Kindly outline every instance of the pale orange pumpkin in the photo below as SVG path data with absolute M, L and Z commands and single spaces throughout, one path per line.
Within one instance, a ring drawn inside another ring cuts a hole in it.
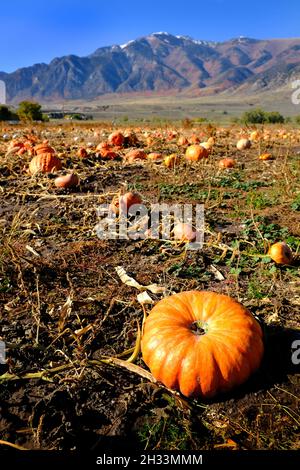
M 62 166 L 61 162 L 57 157 L 50 153 L 44 153 L 46 154 L 41 154 L 34 157 L 31 161 L 29 165 L 29 172 L 33 175 L 37 173 L 47 173 L 60 170 Z
M 219 167 L 223 169 L 233 168 L 235 165 L 235 160 L 231 158 L 224 158 L 219 161 Z
M 102 142 L 98 144 L 96 148 L 96 151 L 100 151 L 101 152 L 103 150 L 109 150 L 111 149 L 111 145 L 107 142 Z
M 249 149 L 251 146 L 251 140 L 245 138 L 241 138 L 237 143 L 237 145 L 236 145 L 238 150 L 242 150 Z
M 192 162 L 196 162 L 208 156 L 208 151 L 203 146 L 194 144 L 196 145 L 194 145 L 189 146 L 186 150 L 185 157 L 188 161 Z
M 188 139 L 184 136 L 180 136 L 177 143 L 178 146 L 185 146 L 189 144 Z
M 68 188 L 76 186 L 79 184 L 79 179 L 77 175 L 72 173 L 70 174 L 69 174 L 57 177 L 54 181 L 55 186 L 59 188 Z
M 145 160 L 147 157 L 146 153 L 142 150 L 138 149 L 134 149 L 132 150 L 131 150 L 125 155 L 124 160 L 128 162 L 129 163 L 133 163 L 137 160 Z
M 288 245 L 284 242 L 278 242 L 270 246 L 268 252 L 268 256 L 274 261 L 278 264 L 283 264 L 288 265 L 292 264 L 293 260 L 293 255 L 292 251 Z
M 174 225 L 173 231 L 174 239 L 179 241 L 186 242 L 191 242 L 195 240 L 197 235 L 196 231 L 193 228 L 191 224 L 179 222 Z
M 116 214 L 117 215 L 118 215 L 122 214 L 127 215 L 129 208 L 134 205 L 138 205 L 142 203 L 142 199 L 140 195 L 138 193 L 132 192 L 128 192 L 123 195 L 115 197 L 110 205 L 110 210 Z
M 200 291 L 186 291 L 163 299 L 156 304 L 145 321 L 141 347 L 143 359 L 155 378 L 169 388 L 181 391 L 184 396 L 198 396 L 206 398 L 211 398 L 219 393 L 226 392 L 246 381 L 249 377 L 260 365 L 264 351 L 262 330 L 259 324 L 247 309 L 230 297 L 212 292 Z

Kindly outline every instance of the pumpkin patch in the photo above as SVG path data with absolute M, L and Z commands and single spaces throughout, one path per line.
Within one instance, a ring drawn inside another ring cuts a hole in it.
M 300 131 L 296 126 L 220 124 L 194 119 L 168 122 L 119 120 L 101 122 L 96 120 L 88 122 L 60 122 L 3 125 L 0 134 L 0 305 L 0 359 L 2 340 L 7 342 L 8 364 L 0 364 L 0 399 L 3 415 L 0 419 L 0 440 L 30 449 L 79 450 L 95 447 L 98 452 L 105 439 L 130 439 L 136 448 L 185 450 L 206 449 L 271 449 L 292 448 L 297 441 L 298 398 L 297 367 L 290 360 L 297 349 L 291 349 L 299 328 L 299 166 Z

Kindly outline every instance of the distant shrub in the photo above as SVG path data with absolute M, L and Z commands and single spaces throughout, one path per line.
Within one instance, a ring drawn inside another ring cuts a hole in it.
M 273 123 L 271 124 L 279 123 L 283 123 L 285 122 L 285 118 L 278 112 L 267 112 L 259 108 L 253 110 L 245 112 L 242 116 L 241 121 L 246 124 L 258 124 Z
M 28 101 L 21 101 L 19 105 L 17 112 L 18 115 L 21 121 L 42 121 L 43 119 L 43 115 L 41 111 L 41 106 L 39 103 Z
M 266 118 L 265 113 L 263 110 L 259 109 L 255 109 L 255 110 L 248 111 L 243 114 L 241 119 L 244 123 L 249 124 L 247 123 L 254 124 L 262 124 L 266 122 Z
M 269 123 L 273 124 L 278 123 L 283 123 L 285 122 L 285 118 L 278 112 L 268 112 L 270 113 L 265 113 L 266 117 L 266 122 Z
M 300 115 L 296 116 L 295 115 L 295 120 L 296 124 L 299 124 L 300 126 Z
M 0 121 L 3 121 L 16 120 L 17 118 L 16 114 L 10 110 L 8 106 L 2 105 L 0 105 Z

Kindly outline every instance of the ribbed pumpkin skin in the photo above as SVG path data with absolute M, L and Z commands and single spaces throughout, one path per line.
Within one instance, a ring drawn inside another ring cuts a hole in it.
M 171 389 L 180 390 L 183 395 L 210 398 L 221 392 L 225 392 L 245 382 L 248 378 L 260 365 L 264 350 L 261 327 L 248 310 L 230 297 L 212 292 L 196 291 L 189 291 L 173 295 L 158 302 L 145 321 L 144 332 L 141 344 L 143 359 L 155 378 Z M 202 335 L 198 335 L 190 329 L 194 321 L 204 322 L 206 333 Z
M 46 143 L 41 143 L 43 144 L 36 145 L 34 148 L 35 151 L 37 155 L 44 154 L 44 153 L 55 154 L 55 150 Z
M 29 172 L 34 175 L 34 174 L 39 173 L 48 173 L 55 170 L 60 170 L 62 167 L 61 161 L 55 156 L 51 154 L 45 153 L 46 154 L 41 154 L 34 157 L 31 161 L 29 165 Z

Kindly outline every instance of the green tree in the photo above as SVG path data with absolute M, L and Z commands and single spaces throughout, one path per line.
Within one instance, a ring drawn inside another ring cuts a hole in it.
M 264 114 L 266 114 L 266 122 L 269 123 L 273 124 L 278 123 L 283 123 L 285 122 L 285 118 L 278 112 L 269 112 Z
M 19 107 L 18 108 L 17 113 L 20 119 L 24 121 L 42 121 L 43 119 L 43 115 L 41 111 L 41 105 L 35 102 L 25 101 L 23 101 L 19 103 Z
M 266 114 L 262 109 L 258 108 L 253 110 L 245 112 L 242 116 L 241 121 L 247 124 L 262 124 L 266 122 L 266 118 L 265 114 Z
M 4 105 L 0 105 L 0 121 L 5 121 L 12 120 L 16 119 L 17 116 L 9 109 L 10 108 Z
M 242 121 L 246 124 L 259 124 L 272 123 L 270 124 L 279 123 L 283 123 L 285 122 L 285 118 L 280 113 L 276 111 L 272 112 L 267 112 L 259 108 L 253 110 L 245 112 L 242 116 Z

